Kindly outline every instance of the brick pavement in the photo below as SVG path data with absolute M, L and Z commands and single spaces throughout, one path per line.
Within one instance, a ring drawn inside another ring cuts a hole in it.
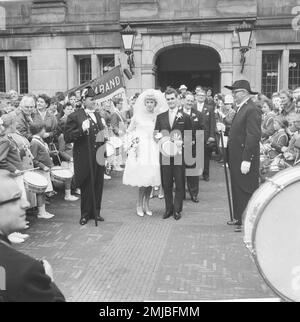
M 223 170 L 219 165 L 213 164 L 211 183 L 201 182 L 200 194 L 201 200 L 199 206 L 189 201 L 185 202 L 182 221 L 176 222 L 172 219 L 162 220 L 164 202 L 157 199 L 151 201 L 155 216 L 140 218 L 135 215 L 136 189 L 123 186 L 119 174 L 111 181 L 106 181 L 102 214 L 106 219 L 105 223 L 100 223 L 97 229 L 91 221 L 86 227 L 79 227 L 79 202 L 66 204 L 59 195 L 51 206 L 51 210 L 57 216 L 49 221 L 33 220 L 29 231 L 30 239 L 17 248 L 37 258 L 47 258 L 54 268 L 56 281 L 69 301 L 99 301 L 190 300 L 226 300 L 242 298 L 265 298 L 274 296 L 260 277 L 254 264 L 242 242 L 242 235 L 232 233 L 233 229 L 225 224 L 228 218 Z

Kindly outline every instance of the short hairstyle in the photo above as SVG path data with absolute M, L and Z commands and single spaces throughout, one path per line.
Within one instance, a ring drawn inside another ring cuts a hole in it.
M 170 87 L 168 87 L 165 92 L 165 97 L 166 95 L 170 95 L 174 94 L 176 98 L 177 98 L 179 94 L 178 93 L 174 88 Z
M 265 102 L 269 107 L 271 111 L 272 110 L 274 109 L 274 106 L 271 100 L 266 97 L 263 97 L 261 100 L 261 104 L 262 106 Z
M 45 102 L 47 106 L 48 107 L 49 107 L 51 103 L 51 99 L 48 95 L 44 94 L 41 94 L 37 96 L 37 100 L 40 98 L 42 98 Z
M 71 94 L 70 92 L 68 96 L 69 98 L 73 96 L 76 97 L 75 92 L 71 92 Z
M 281 90 L 280 93 L 280 95 L 283 94 L 287 96 L 292 102 L 293 98 L 293 97 L 291 92 L 287 90 Z
M 62 92 L 56 92 L 56 95 L 54 96 L 56 96 L 58 101 L 63 101 L 65 98 L 65 94 Z
M 29 99 L 32 99 L 36 105 L 36 101 L 35 96 L 34 96 L 30 94 L 26 94 L 28 95 L 24 95 L 20 102 L 19 106 L 22 108 L 25 104 L 25 101 Z
M 69 102 L 68 101 L 65 105 L 64 103 L 63 110 L 64 110 L 68 107 L 72 107 L 73 109 L 73 105 Z
M 123 99 L 120 97 L 116 97 L 113 99 L 113 103 L 115 107 L 119 104 L 123 103 Z
M 42 121 L 42 123 L 39 123 L 35 122 L 36 123 L 32 123 L 30 126 L 30 131 L 32 135 L 35 135 L 39 133 L 44 129 L 45 129 L 45 125 Z

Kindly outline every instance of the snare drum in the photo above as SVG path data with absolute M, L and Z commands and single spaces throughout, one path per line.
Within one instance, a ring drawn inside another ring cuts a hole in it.
M 113 156 L 115 154 L 116 150 L 114 146 L 109 142 L 107 142 L 106 145 L 106 157 L 109 158 Z
M 244 215 L 244 242 L 252 254 L 260 273 L 268 285 L 282 298 L 289 301 L 300 301 L 300 220 L 299 209 L 300 173 L 300 168 L 295 167 L 284 170 L 280 172 L 261 186 L 255 193 L 249 203 Z
M 56 182 L 63 183 L 64 183 L 67 181 L 68 181 L 72 180 L 73 176 L 73 174 L 71 170 L 70 169 L 57 166 L 58 167 L 53 167 L 51 170 L 51 179 Z
M 41 194 L 45 192 L 48 186 L 48 182 L 47 179 L 38 173 L 34 172 L 26 172 L 23 177 L 24 179 L 24 185 L 26 190 L 33 193 L 37 194 Z

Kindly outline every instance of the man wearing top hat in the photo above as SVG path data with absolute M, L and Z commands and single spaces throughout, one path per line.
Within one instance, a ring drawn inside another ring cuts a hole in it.
M 245 80 L 240 80 L 235 82 L 232 86 L 224 86 L 231 90 L 237 107 L 236 113 L 231 126 L 228 143 L 229 155 L 229 163 L 231 178 L 233 205 L 234 215 L 235 221 L 227 223 L 231 225 L 236 225 L 236 232 L 242 232 L 242 219 L 243 213 L 246 208 L 248 203 L 256 189 L 259 187 L 259 174 L 260 152 L 261 126 L 261 121 L 262 117 L 261 112 L 251 99 L 251 95 L 257 95 L 251 89 L 249 82 Z
M 73 153 L 75 182 L 77 187 L 81 189 L 81 214 L 80 225 L 86 225 L 90 219 L 94 219 L 98 221 L 105 221 L 100 215 L 103 187 L 104 173 L 104 161 L 102 166 L 97 163 L 96 157 L 98 149 L 104 144 L 104 125 L 100 115 L 100 114 L 94 112 L 96 107 L 93 99 L 96 94 L 90 86 L 82 91 L 82 103 L 84 108 L 76 110 L 75 112 L 68 116 L 67 122 L 65 126 L 65 139 L 66 143 L 74 143 Z M 95 194 L 96 219 L 94 214 L 93 193 Z M 90 167 L 90 157 L 93 168 Z M 94 176 L 91 175 L 93 169 L 93 172 Z
M 54 282 L 53 273 L 51 266 L 46 260 L 39 261 L 28 256 L 14 249 L 8 239 L 9 234 L 25 229 L 27 226 L 25 212 L 29 204 L 26 198 L 22 193 L 15 179 L 11 177 L 8 171 L 4 170 L 0 170 L 0 182 L 5 189 L 0 189 L 0 302 L 64 302 L 65 298 Z

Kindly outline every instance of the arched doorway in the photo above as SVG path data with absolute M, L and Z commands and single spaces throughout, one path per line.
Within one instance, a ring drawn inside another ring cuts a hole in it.
M 215 93 L 220 91 L 220 64 L 221 60 L 217 51 L 209 47 L 198 45 L 178 45 L 180 46 L 165 48 L 159 53 L 156 60 L 157 71 L 156 78 L 156 87 L 164 90 L 168 85 L 177 88 L 184 83 L 187 86 L 189 90 L 194 90 L 197 85 L 213 88 L 213 92 Z

